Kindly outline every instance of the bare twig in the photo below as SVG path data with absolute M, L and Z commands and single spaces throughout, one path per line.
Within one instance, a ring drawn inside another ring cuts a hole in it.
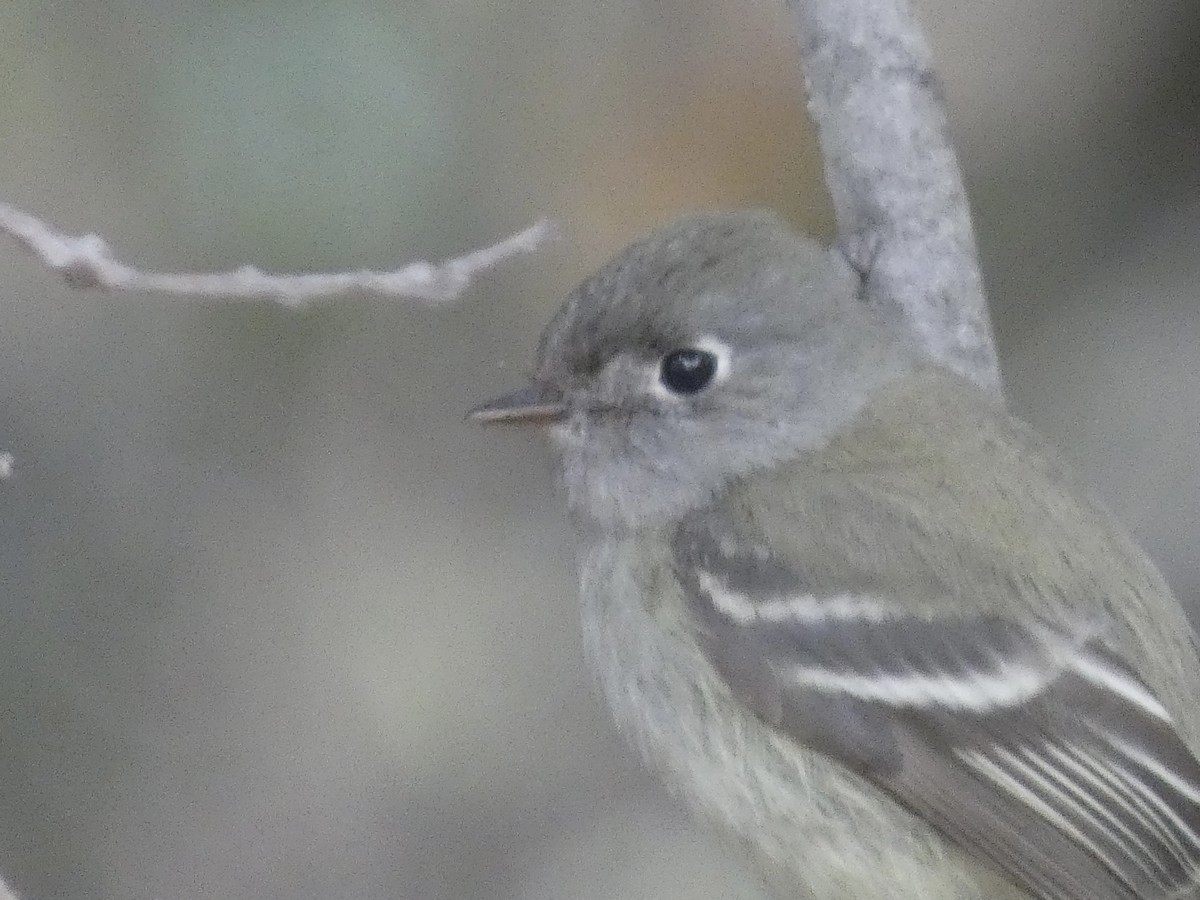
M 210 300 L 270 300 L 292 307 L 345 294 L 370 294 L 390 298 L 411 298 L 433 305 L 447 303 L 458 297 L 477 273 L 515 255 L 532 251 L 553 237 L 555 227 L 546 219 L 496 244 L 438 264 L 419 261 L 386 273 L 370 270 L 313 274 L 271 274 L 250 266 L 220 273 L 172 273 L 139 270 L 116 259 L 103 239 L 94 234 L 71 236 L 8 204 L 0 203 L 0 229 L 37 256 L 47 267 L 58 270 L 72 287 L 161 293 Z
M 898 314 L 932 356 L 992 391 L 999 392 L 999 373 L 961 173 L 947 133 L 945 113 L 928 47 L 905 0 L 787 0 L 798 38 L 813 118 L 819 128 L 827 182 L 835 207 L 841 243 L 852 263 L 863 273 L 866 298 Z

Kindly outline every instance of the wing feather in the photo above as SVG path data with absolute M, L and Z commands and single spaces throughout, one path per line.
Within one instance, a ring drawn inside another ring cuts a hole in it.
M 966 613 L 932 602 L 918 615 L 879 595 L 849 592 L 818 595 L 805 589 L 802 577 L 771 559 L 761 546 L 745 546 L 728 536 L 695 529 L 681 534 L 675 545 L 677 569 L 698 643 L 731 689 L 767 721 L 791 737 L 858 770 L 968 851 L 988 861 L 1036 897 L 1057 900 L 1153 900 L 1200 897 L 1200 764 L 1173 727 L 1170 715 L 1132 668 L 1110 650 L 1097 623 L 1056 624 Z

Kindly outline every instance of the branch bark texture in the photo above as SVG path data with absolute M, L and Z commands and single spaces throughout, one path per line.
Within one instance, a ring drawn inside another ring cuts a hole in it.
M 13 206 L 0 202 L 0 233 L 7 234 L 41 260 L 44 265 L 59 272 L 74 287 L 133 292 L 149 292 L 209 300 L 274 301 L 291 308 L 344 295 L 373 295 L 388 298 L 407 298 L 438 306 L 456 300 L 480 272 L 521 253 L 531 253 L 555 236 L 554 223 L 544 220 L 495 244 L 437 264 L 420 261 L 389 271 L 360 270 L 334 273 L 275 274 L 247 265 L 235 270 L 214 273 L 164 272 L 138 269 L 117 259 L 102 238 L 95 234 L 69 235 Z
M 801 55 L 811 114 L 819 130 L 827 183 L 834 205 L 841 245 L 864 279 L 865 299 L 886 309 L 914 334 L 932 357 L 996 394 L 1000 392 L 999 372 L 962 176 L 948 134 L 944 104 L 928 47 L 906 0 L 787 0 Z

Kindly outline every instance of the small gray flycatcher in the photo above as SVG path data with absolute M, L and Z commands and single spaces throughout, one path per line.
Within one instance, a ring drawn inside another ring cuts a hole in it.
M 931 361 L 857 296 L 858 278 L 835 253 L 796 235 L 767 212 L 734 212 L 690 217 L 632 245 L 575 289 L 542 336 L 531 386 L 474 410 L 477 421 L 542 424 L 560 449 L 562 477 L 581 545 L 581 593 L 587 649 L 621 729 L 672 786 L 744 844 L 781 897 L 912 900 L 1200 898 L 1200 671 L 1196 637 L 1176 599 L 1150 561 L 1029 428 L 1008 415 L 996 399 Z

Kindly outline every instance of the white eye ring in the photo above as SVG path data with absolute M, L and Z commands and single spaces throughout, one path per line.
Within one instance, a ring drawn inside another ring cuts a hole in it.
M 711 336 L 705 335 L 690 341 L 683 342 L 670 350 L 654 363 L 650 370 L 650 390 L 658 399 L 674 402 L 708 391 L 728 378 L 731 366 L 732 351 L 729 345 Z M 713 373 L 704 381 L 693 387 L 686 387 L 682 385 L 672 386 L 666 383 L 669 373 L 666 367 L 673 357 L 690 351 L 702 353 L 710 357 L 713 362 Z

